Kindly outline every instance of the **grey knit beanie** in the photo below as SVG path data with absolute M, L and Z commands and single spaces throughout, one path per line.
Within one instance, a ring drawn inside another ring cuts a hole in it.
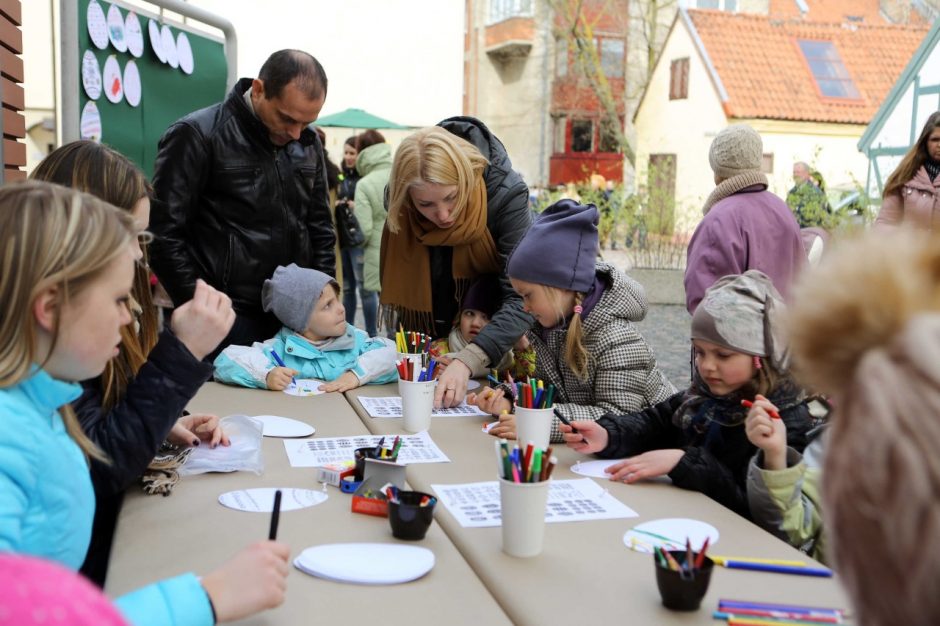
M 507 274 L 511 278 L 583 293 L 589 291 L 594 282 L 596 260 L 598 252 L 598 230 L 599 212 L 593 204 L 582 205 L 568 198 L 546 208 L 516 246 L 507 263 Z
M 760 135 L 752 128 L 745 124 L 736 124 L 727 127 L 718 133 L 710 146 L 709 155 L 709 162 L 712 170 L 718 178 L 725 179 L 747 172 L 760 172 L 762 163 L 762 141 Z
M 729 275 L 720 279 L 706 291 L 704 298 L 694 312 L 691 325 L 691 337 L 726 347 L 737 352 L 768 358 L 779 371 L 787 370 L 788 358 L 782 320 L 785 308 L 782 298 L 768 277 L 758 270 L 749 270 L 741 275 Z
M 324 288 L 329 284 L 337 285 L 331 276 L 319 271 L 300 267 L 291 263 L 288 267 L 278 266 L 271 279 L 265 280 L 262 290 L 262 305 L 264 310 L 273 313 L 283 324 L 295 332 L 302 333 L 306 328 L 310 315 Z

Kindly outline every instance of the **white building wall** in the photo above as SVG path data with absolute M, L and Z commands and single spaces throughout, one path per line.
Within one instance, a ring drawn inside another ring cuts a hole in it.
M 676 230 L 690 232 L 701 218 L 701 207 L 714 185 L 713 175 L 708 162 L 708 150 L 713 138 L 727 123 L 719 98 L 702 59 L 695 47 L 687 29 L 680 18 L 665 46 L 635 120 L 637 136 L 637 189 L 645 188 L 647 184 L 649 156 L 653 154 L 676 154 Z M 690 58 L 688 99 L 670 100 L 669 95 L 671 61 L 685 57 Z

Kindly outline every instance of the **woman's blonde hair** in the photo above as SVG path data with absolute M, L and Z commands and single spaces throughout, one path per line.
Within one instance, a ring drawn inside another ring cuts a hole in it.
M 857 610 L 861 624 L 935 624 L 940 617 L 940 601 L 935 584 L 940 575 L 940 554 L 933 547 L 940 532 L 940 456 L 940 293 L 940 235 L 900 231 L 890 234 L 871 234 L 835 247 L 816 269 L 804 276 L 793 289 L 790 317 L 794 369 L 800 377 L 833 396 L 835 409 L 831 417 L 830 438 L 822 475 L 823 513 L 831 541 L 833 560 Z
M 401 218 L 406 212 L 415 210 L 409 191 L 412 186 L 425 183 L 457 186 L 457 195 L 452 216 L 456 218 L 467 205 L 471 197 L 475 186 L 486 186 L 482 175 L 489 162 L 473 144 L 440 127 L 435 126 L 421 129 L 403 139 L 395 154 L 389 180 L 389 206 L 387 221 L 391 233 L 399 233 Z
M 58 288 L 58 311 L 97 278 L 132 242 L 133 222 L 129 215 L 90 195 L 48 183 L 27 182 L 0 187 L 0 249 L 2 253 L 0 270 L 0 388 L 9 388 L 28 378 L 34 365 L 42 366 L 49 355 L 37 354 L 39 332 L 32 307 L 37 297 L 49 288 Z M 69 406 L 60 411 L 68 433 L 87 455 L 104 460 L 103 454 L 85 435 Z M 58 338 L 60 320 L 57 314 L 52 336 L 52 351 Z
M 141 170 L 125 156 L 103 144 L 90 141 L 76 141 L 64 145 L 51 152 L 33 171 L 29 178 L 55 183 L 89 193 L 121 209 L 132 211 L 140 200 L 152 196 L 152 187 Z M 136 265 L 132 296 L 140 306 L 138 321 L 139 329 L 132 325 L 121 327 L 120 355 L 110 361 L 101 376 L 102 404 L 108 410 L 122 399 L 128 384 L 143 365 L 158 339 L 159 325 L 157 310 L 153 303 L 149 272 L 147 268 L 148 254 L 146 247 L 142 245 L 144 255 L 143 264 Z
M 581 314 L 573 313 L 568 325 L 565 346 L 564 359 L 566 364 L 579 379 L 583 381 L 587 380 L 588 374 L 589 355 L 583 343 L 583 327 Z M 565 294 L 574 293 L 574 307 L 580 306 L 583 301 L 584 293 L 574 292 L 551 286 L 541 284 L 536 286 L 542 289 L 547 301 L 557 314 L 556 320 L 564 320 L 568 313 L 563 306 Z

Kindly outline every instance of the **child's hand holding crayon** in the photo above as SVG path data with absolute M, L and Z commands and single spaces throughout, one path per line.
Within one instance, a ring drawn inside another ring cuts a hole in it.
M 506 411 L 499 415 L 499 422 L 489 430 L 489 434 L 501 439 L 516 440 L 516 432 L 515 415 Z
M 266 385 L 269 390 L 282 391 L 288 387 L 292 383 L 293 377 L 300 373 L 292 368 L 278 366 L 269 371 L 266 377 Z
M 786 427 L 783 421 L 779 416 L 778 409 L 762 395 L 757 395 L 751 404 L 745 424 L 746 434 L 751 443 L 764 451 L 763 469 L 775 471 L 786 469 L 786 452 L 787 448 Z
M 491 388 L 485 388 L 477 394 L 472 393 L 467 395 L 466 403 L 470 405 L 476 405 L 483 411 L 499 416 L 505 411 L 507 412 L 511 410 L 512 406 L 510 402 L 501 391 Z

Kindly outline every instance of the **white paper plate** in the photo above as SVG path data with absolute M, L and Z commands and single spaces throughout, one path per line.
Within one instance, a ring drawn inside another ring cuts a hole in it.
M 218 499 L 221 504 L 229 508 L 241 511 L 270 513 L 273 508 L 275 493 L 278 488 L 256 488 L 245 490 L 237 490 L 221 494 Z M 288 488 L 280 488 L 282 495 L 280 511 L 287 511 L 297 510 L 314 506 L 328 499 L 328 493 L 306 489 Z
M 571 472 L 584 476 L 609 480 L 611 475 L 603 471 L 609 466 L 620 462 L 625 459 L 619 459 L 611 460 L 596 460 L 580 462 L 576 462 L 571 468 Z
M 470 391 L 478 388 L 482 385 L 479 381 L 471 379 L 469 379 L 468 382 L 467 387 L 467 391 Z
M 308 574 L 334 581 L 376 585 L 404 583 L 422 577 L 432 569 L 435 563 L 434 553 L 426 548 L 398 544 L 378 543 L 349 543 L 347 544 L 328 544 L 306 548 L 294 561 L 295 567 Z
M 656 546 L 669 550 L 680 549 L 685 549 L 687 536 L 691 542 L 693 550 L 699 550 L 707 537 L 710 547 L 717 543 L 719 539 L 719 532 L 713 525 L 697 520 L 685 518 L 667 518 L 645 522 L 636 526 L 624 534 L 623 541 L 627 547 L 640 552 L 651 553 Z
M 319 386 L 326 382 L 318 379 L 303 379 L 297 378 L 296 385 L 292 382 L 284 391 L 285 394 L 296 396 L 311 396 L 327 393 L 319 390 Z
M 288 438 L 297 437 L 307 437 L 315 434 L 315 427 L 295 419 L 280 416 L 270 415 L 251 416 L 263 424 L 263 436 Z

